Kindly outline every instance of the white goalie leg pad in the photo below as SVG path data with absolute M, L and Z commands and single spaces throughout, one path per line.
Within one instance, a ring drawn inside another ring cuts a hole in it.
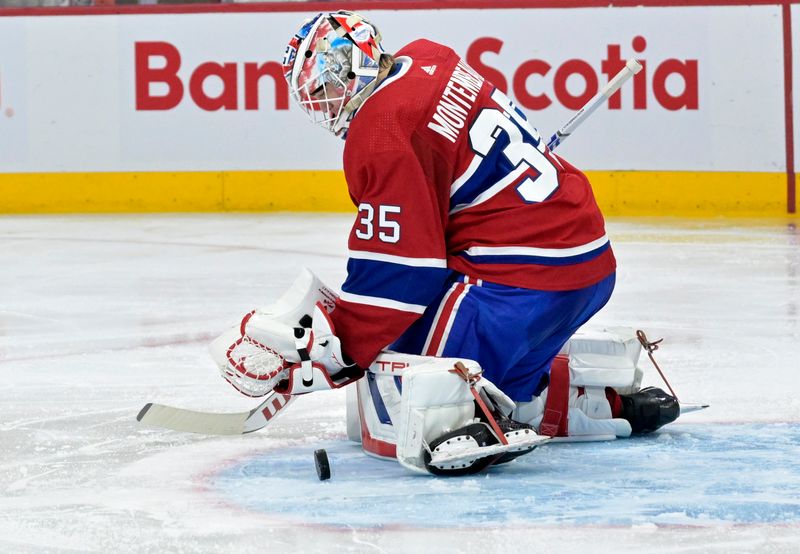
M 361 421 L 359 413 L 358 386 L 365 379 L 361 379 L 351 386 L 345 387 L 346 401 L 346 432 L 348 440 L 358 443 L 362 443 L 362 435 Z
M 569 378 L 567 436 L 559 440 L 600 440 L 631 436 L 631 425 L 626 420 L 612 417 L 611 407 L 605 393 L 605 387 L 612 387 L 620 394 L 632 394 L 640 389 L 643 372 L 638 366 L 641 347 L 633 328 L 576 333 L 565 345 L 561 353 L 568 356 Z M 512 415 L 513 419 L 530 424 L 539 429 L 548 408 L 548 397 L 549 387 L 538 397 L 534 397 L 531 401 L 518 403 Z
M 467 382 L 454 371 L 457 362 L 462 362 L 471 374 L 480 375 L 480 367 L 476 362 L 455 358 L 440 358 L 403 354 L 385 351 L 371 365 L 365 377 L 348 389 L 347 416 L 348 438 L 361 443 L 365 453 L 379 458 L 397 458 L 403 466 L 414 471 L 426 472 L 424 457 L 431 442 L 451 431 L 460 429 L 476 421 L 475 399 Z M 538 443 L 546 439 L 531 432 L 524 436 L 506 435 L 509 445 L 500 444 L 489 447 L 477 447 L 456 453 L 457 457 L 478 458 L 529 448 L 534 441 Z M 507 415 L 513 410 L 515 403 L 486 378 L 480 378 L 474 386 L 485 403 L 492 409 Z M 454 456 L 453 452 L 439 452 L 432 458 Z
M 346 388 L 348 396 L 347 409 L 347 420 L 348 438 L 357 442 L 361 442 L 364 452 L 372 456 L 391 459 L 396 458 L 397 428 L 400 419 L 402 379 L 404 374 L 408 369 L 437 360 L 448 368 L 452 368 L 457 360 L 445 360 L 437 358 L 383 351 L 370 366 L 365 376 L 352 386 Z
M 397 444 L 396 455 L 400 464 L 413 471 L 427 473 L 424 457 L 428 443 L 448 432 L 462 427 L 473 422 L 475 411 L 474 399 L 466 382 L 459 376 L 451 371 L 455 365 L 453 360 L 429 358 L 429 360 L 405 371 L 403 377 L 403 388 L 401 399 L 400 419 L 397 426 Z M 480 368 L 476 362 L 461 360 L 470 371 L 480 373 Z
M 348 438 L 360 442 L 365 453 L 372 456 L 387 459 L 394 459 L 396 455 L 396 434 L 397 424 L 400 420 L 401 388 L 400 378 L 389 375 L 367 372 L 364 377 L 346 389 L 353 399 L 347 406 L 347 418 Z
M 561 353 L 569 357 L 569 366 L 573 371 L 571 383 L 577 386 L 596 387 L 613 387 L 619 394 L 631 394 L 637 392 L 640 388 L 643 372 L 638 365 L 642 347 L 636 336 L 635 329 L 618 328 L 604 331 L 582 331 L 572 336 L 562 349 Z

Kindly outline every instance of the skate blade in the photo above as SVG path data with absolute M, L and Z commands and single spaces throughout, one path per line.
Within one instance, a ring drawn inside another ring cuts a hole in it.
M 683 404 L 679 404 L 680 410 L 680 415 L 684 415 L 690 413 L 706 409 L 711 406 L 707 404 Z

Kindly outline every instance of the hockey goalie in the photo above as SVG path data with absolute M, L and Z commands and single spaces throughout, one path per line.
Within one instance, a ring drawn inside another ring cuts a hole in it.
M 488 378 L 485 369 L 469 358 L 414 355 L 383 350 L 367 368 L 355 364 L 344 352 L 331 317 L 337 308 L 340 297 L 305 269 L 286 293 L 273 305 L 247 313 L 240 323 L 211 343 L 211 352 L 225 379 L 241 393 L 256 398 L 276 391 L 289 396 L 347 387 L 347 437 L 361 443 L 366 454 L 396 460 L 410 470 L 441 475 L 467 475 L 514 459 L 549 441 L 608 440 L 653 431 L 679 417 L 680 409 L 676 398 L 657 388 L 640 388 L 643 372 L 638 363 L 643 344 L 632 331 L 608 331 L 574 334 L 553 360 L 544 384 L 535 396 L 514 400 Z
M 656 429 L 679 416 L 677 399 L 657 388 L 640 389 L 639 346 L 633 334 L 574 335 L 608 302 L 615 286 L 617 262 L 587 175 L 553 152 L 559 141 L 547 143 L 512 100 L 447 46 L 420 38 L 392 53 L 385 51 L 376 25 L 355 12 L 322 12 L 302 23 L 285 50 L 283 70 L 292 99 L 311 121 L 344 141 L 343 166 L 349 194 L 358 212 L 348 239 L 347 277 L 338 296 L 307 273 L 276 306 L 248 314 L 237 329 L 215 343 L 214 354 L 227 380 L 245 395 L 260 396 L 276 391 L 290 396 L 352 385 L 350 427 L 368 453 L 395 458 L 406 468 L 434 473 L 469 473 L 522 456 L 547 440 L 587 437 L 623 437 Z

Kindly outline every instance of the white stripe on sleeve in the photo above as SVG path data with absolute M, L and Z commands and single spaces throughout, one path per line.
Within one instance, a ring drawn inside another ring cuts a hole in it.
M 471 256 L 512 255 L 525 256 L 537 256 L 544 257 L 561 258 L 584 254 L 592 251 L 603 246 L 609 241 L 608 236 L 604 234 L 603 236 L 589 243 L 575 247 L 565 248 L 508 247 L 472 247 L 466 250 L 466 253 Z
M 447 260 L 442 258 L 416 258 L 376 253 L 372 252 L 349 250 L 349 258 L 385 262 L 414 267 L 441 268 L 447 268 Z
M 427 306 L 406 303 L 379 297 L 359 295 L 345 292 L 340 293 L 340 299 L 352 303 L 385 308 L 412 313 L 423 314 Z

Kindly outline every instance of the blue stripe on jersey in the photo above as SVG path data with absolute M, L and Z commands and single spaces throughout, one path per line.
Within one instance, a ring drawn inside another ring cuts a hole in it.
M 470 255 L 464 252 L 460 253 L 459 256 L 475 264 L 533 264 L 551 266 L 560 266 L 571 265 L 589 261 L 597 257 L 610 248 L 610 242 L 606 242 L 604 245 L 592 251 L 577 255 L 565 257 L 552 257 L 529 255 L 521 255 L 517 254 L 511 255 L 506 254 L 496 255 Z
M 343 292 L 364 296 L 383 298 L 409 304 L 427 306 L 440 290 L 452 270 L 442 267 L 415 267 L 383 261 L 349 258 L 347 266 L 348 276 L 342 287 Z
M 504 178 L 515 169 L 503 152 L 509 144 L 509 136 L 505 133 L 499 133 L 494 145 L 489 152 L 483 159 L 475 173 L 453 194 L 450 200 L 450 211 L 460 205 L 470 204 L 481 194 L 496 183 Z M 534 142 L 531 137 L 525 136 L 530 142 Z M 527 135 L 522 129 L 522 134 Z

